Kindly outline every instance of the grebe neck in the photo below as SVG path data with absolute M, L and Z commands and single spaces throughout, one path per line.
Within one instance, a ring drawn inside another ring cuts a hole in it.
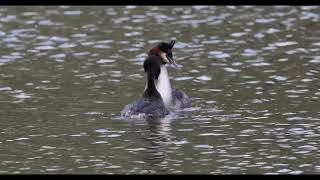
M 147 81 L 146 88 L 143 94 L 143 97 L 153 97 L 161 99 L 161 96 L 157 90 L 155 84 L 155 76 L 153 72 L 152 71 L 148 71 L 147 74 Z

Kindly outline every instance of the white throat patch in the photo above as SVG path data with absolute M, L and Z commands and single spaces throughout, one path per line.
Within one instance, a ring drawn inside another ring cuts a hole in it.
M 156 88 L 157 90 L 160 94 L 163 100 L 165 106 L 168 108 L 171 106 L 172 102 L 172 91 L 169 77 L 166 66 L 165 65 L 161 65 L 161 69 L 160 74 L 156 83 Z

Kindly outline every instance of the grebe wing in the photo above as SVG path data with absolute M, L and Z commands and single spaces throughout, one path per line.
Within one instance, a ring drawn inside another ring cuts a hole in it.
M 172 89 L 173 105 L 175 108 L 179 109 L 191 107 L 191 102 L 189 98 L 183 91 L 176 89 Z

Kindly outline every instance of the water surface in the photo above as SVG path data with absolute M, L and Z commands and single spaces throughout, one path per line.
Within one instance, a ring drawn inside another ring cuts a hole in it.
M 16 7 L 0 7 L 0 173 L 76 173 L 109 173 L 132 174 L 162 173 L 243 174 L 316 174 L 320 172 L 319 157 L 320 115 L 319 111 L 320 83 L 320 40 L 319 7 L 255 6 L 184 6 L 180 7 L 152 6 L 92 6 L 88 7 L 74 6 L 40 6 Z M 158 121 L 125 121 L 119 119 L 119 113 L 125 105 L 140 97 L 145 85 L 145 80 L 142 64 L 148 50 L 159 41 L 177 40 L 174 50 L 174 58 L 182 66 L 181 71 L 169 68 L 172 86 L 182 90 L 192 99 L 193 107 Z

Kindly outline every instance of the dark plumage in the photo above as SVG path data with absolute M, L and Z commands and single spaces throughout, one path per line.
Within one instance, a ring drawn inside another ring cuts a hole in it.
M 183 91 L 176 89 L 172 89 L 173 105 L 174 108 L 176 109 L 180 109 L 187 108 L 191 107 L 191 102 L 189 98 Z
M 169 114 L 169 112 L 165 107 L 161 99 L 157 98 L 147 98 L 143 97 L 143 98 L 137 100 L 130 104 L 125 106 L 121 113 L 121 116 L 126 117 L 131 117 L 135 115 L 137 116 L 141 115 L 142 117 L 149 118 L 161 118 Z

